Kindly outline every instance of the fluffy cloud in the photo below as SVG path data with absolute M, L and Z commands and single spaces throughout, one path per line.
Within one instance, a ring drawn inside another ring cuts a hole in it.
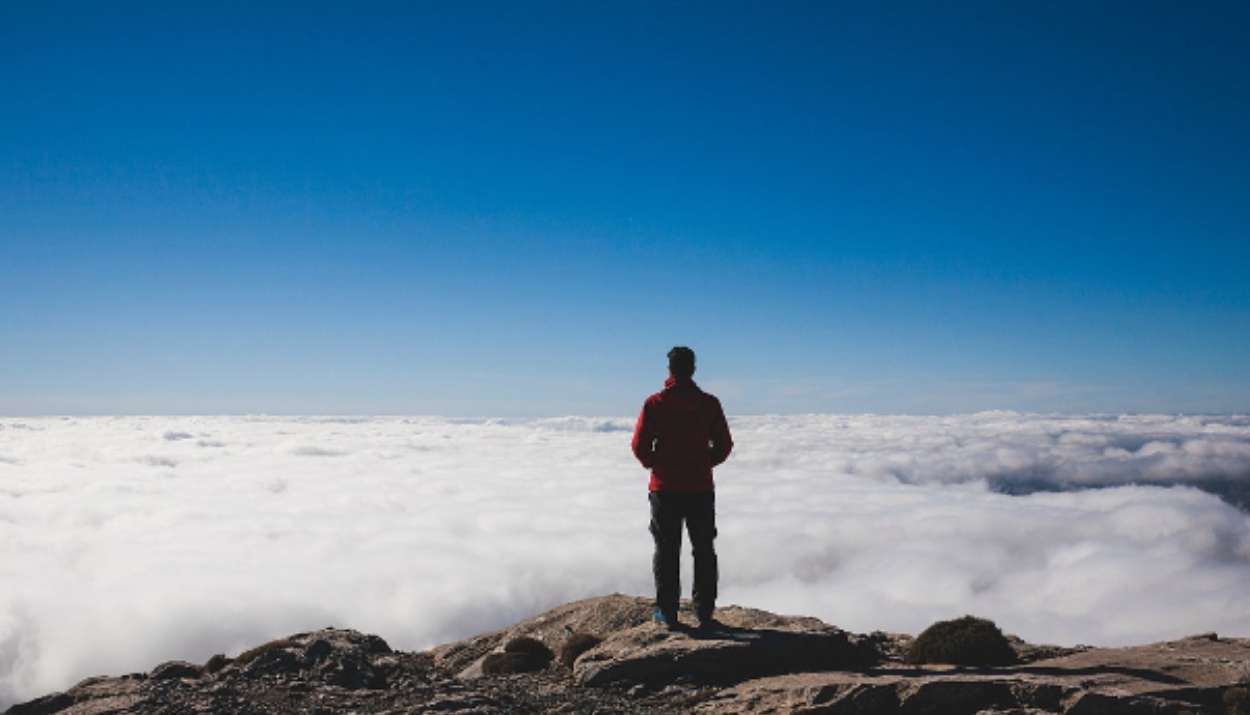
M 172 657 L 199 661 L 292 632 L 333 625 L 380 633 L 398 648 L 421 648 L 498 627 L 570 599 L 611 592 L 650 593 L 645 474 L 627 450 L 632 420 L 575 418 L 518 422 L 432 419 L 163 418 L 0 420 L 0 706 L 67 686 L 87 675 L 141 670 Z M 1123 644 L 1211 631 L 1250 636 L 1250 516 L 1190 484 L 1244 486 L 1250 471 L 1250 421 L 1242 418 L 1144 417 L 1058 417 L 996 413 L 948 418 L 845 416 L 733 418 L 737 452 L 717 473 L 723 602 L 812 615 L 852 630 L 918 631 L 936 619 L 971 613 L 992 618 L 1009 631 L 1037 642 Z

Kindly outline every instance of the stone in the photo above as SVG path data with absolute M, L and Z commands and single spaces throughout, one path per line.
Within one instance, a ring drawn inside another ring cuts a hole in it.
M 687 626 L 672 631 L 650 624 L 650 602 L 618 594 L 566 604 L 501 630 L 418 653 L 394 652 L 381 637 L 340 629 L 326 629 L 271 641 L 231 659 L 218 655 L 214 669 L 177 661 L 157 665 L 149 675 L 90 678 L 65 691 L 10 707 L 9 715 L 168 715 L 172 713 L 212 713 L 216 715 L 415 715 L 419 713 L 559 713 L 563 715 L 925 715 L 1175 715 L 1192 714 L 1250 715 L 1250 639 L 1221 638 L 1213 634 L 1127 648 L 1066 648 L 1031 645 L 1006 636 L 1021 662 L 999 667 L 908 664 L 902 656 L 914 639 L 904 634 L 852 634 L 812 618 L 785 616 L 733 606 L 717 610 L 724 627 L 707 633 Z M 492 655 L 527 659 L 537 670 L 484 673 L 481 664 Z M 588 637 L 569 668 L 552 666 L 552 658 L 580 634 Z
M 751 609 L 729 607 L 716 612 L 722 627 L 707 632 L 686 628 L 673 631 L 649 623 L 606 635 L 598 645 L 583 654 L 574 665 L 574 678 L 579 684 L 589 686 L 636 683 L 658 685 L 688 678 L 700 683 L 723 685 L 772 674 L 861 667 L 876 658 L 875 651 L 864 649 L 845 632 L 814 619 L 800 618 L 787 619 Z

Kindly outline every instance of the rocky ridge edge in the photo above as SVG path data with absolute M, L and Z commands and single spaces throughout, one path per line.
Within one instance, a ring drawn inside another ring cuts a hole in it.
M 233 657 L 217 656 L 202 665 L 176 661 L 159 665 L 148 673 L 89 679 L 65 691 L 11 707 L 8 715 L 151 715 L 168 713 L 271 714 L 560 713 L 701 713 L 705 715 L 941 713 L 945 715 L 1034 715 L 1191 714 L 1250 715 L 1250 639 L 1227 639 L 1212 634 L 1129 648 L 1056 648 L 1011 641 L 1020 663 L 996 668 L 907 665 L 902 657 L 912 637 L 888 633 L 852 634 L 813 618 L 783 616 L 736 606 L 718 610 L 721 627 L 707 632 L 686 627 L 672 632 L 651 623 L 648 600 L 616 595 L 569 603 L 507 628 L 418 653 L 394 652 L 381 637 L 332 628 L 273 641 Z

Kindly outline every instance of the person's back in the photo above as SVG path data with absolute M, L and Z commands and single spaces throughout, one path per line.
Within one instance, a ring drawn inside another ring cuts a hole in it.
M 645 402 L 633 442 L 634 452 L 641 463 L 652 470 L 650 491 L 711 491 L 714 487 L 712 468 L 725 461 L 733 445 L 721 404 L 717 398 L 701 390 L 690 377 L 671 376 L 667 382 L 664 390 L 653 395 Z
M 712 624 L 718 578 L 717 559 L 713 546 L 716 534 L 713 468 L 725 461 L 734 446 L 720 401 L 699 388 L 693 381 L 694 353 L 688 348 L 678 347 L 669 352 L 669 376 L 664 390 L 649 397 L 645 402 L 634 433 L 632 449 L 641 464 L 651 470 L 649 493 L 651 508 L 651 532 L 655 541 L 653 572 L 656 588 L 656 621 L 671 627 L 676 626 L 680 589 L 680 546 L 683 521 L 690 536 L 694 558 L 694 583 L 692 600 L 700 626 Z

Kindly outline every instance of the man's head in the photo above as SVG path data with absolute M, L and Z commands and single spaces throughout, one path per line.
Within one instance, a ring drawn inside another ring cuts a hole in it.
M 689 378 L 695 373 L 695 354 L 690 348 L 686 347 L 678 346 L 669 351 L 668 356 L 670 373 L 675 377 L 682 377 Z

